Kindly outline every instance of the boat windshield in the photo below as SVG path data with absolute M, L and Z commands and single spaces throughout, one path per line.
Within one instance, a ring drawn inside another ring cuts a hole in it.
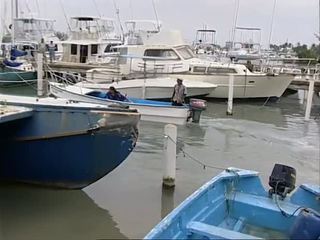
M 148 49 L 144 51 L 144 56 L 150 57 L 161 58 L 165 58 L 167 60 L 175 60 L 179 59 L 179 58 L 175 52 L 171 49 Z
M 189 46 L 182 46 L 184 47 L 180 47 L 176 48 L 176 50 L 181 57 L 185 60 L 187 60 L 195 57 L 195 56 Z

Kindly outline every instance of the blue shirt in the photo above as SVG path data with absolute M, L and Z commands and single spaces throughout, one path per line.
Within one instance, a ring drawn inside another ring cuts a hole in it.
M 122 101 L 128 101 L 126 97 L 121 94 L 122 93 L 117 92 L 113 95 L 112 96 L 111 92 L 107 92 L 106 97 L 111 100 Z

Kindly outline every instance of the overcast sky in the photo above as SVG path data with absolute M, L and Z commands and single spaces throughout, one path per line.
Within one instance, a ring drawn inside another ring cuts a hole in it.
M 163 28 L 170 29 L 177 29 L 181 30 L 185 39 L 191 42 L 195 37 L 196 30 L 203 27 L 204 25 L 217 31 L 216 38 L 217 42 L 221 44 L 230 39 L 236 0 L 154 0 L 159 18 L 163 24 Z M 287 41 L 294 43 L 298 42 L 307 44 L 318 43 L 313 33 L 319 32 L 319 0 L 277 0 L 272 38 L 272 43 L 283 43 Z M 37 11 L 37 1 L 38 1 L 40 10 L 40 17 L 52 18 L 57 20 L 56 27 L 58 30 L 67 31 L 66 23 L 60 2 L 62 3 L 68 17 L 76 15 L 98 15 L 98 10 L 104 17 L 115 17 L 115 11 L 113 0 L 19 0 L 22 8 L 25 8 L 25 2 L 28 2 L 29 7 Z M 240 0 L 237 25 L 240 26 L 261 28 L 262 39 L 261 44 L 266 45 L 269 37 L 273 5 L 274 0 Z M 117 6 L 120 10 L 120 16 L 122 20 L 131 19 L 150 19 L 155 20 L 155 16 L 152 5 L 152 0 L 114 0 Z

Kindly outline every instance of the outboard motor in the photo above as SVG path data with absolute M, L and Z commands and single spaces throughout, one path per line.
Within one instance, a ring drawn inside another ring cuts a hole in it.
M 199 99 L 191 98 L 189 104 L 190 105 L 191 113 L 192 122 L 199 123 L 201 114 L 203 110 L 205 110 L 207 106 L 207 102 L 208 101 Z
M 285 198 L 287 194 L 291 192 L 295 188 L 296 176 L 296 171 L 294 168 L 284 165 L 279 164 L 275 164 L 271 175 L 269 178 L 269 185 L 271 188 L 269 191 L 270 195 L 275 194 L 282 196 L 284 198 Z

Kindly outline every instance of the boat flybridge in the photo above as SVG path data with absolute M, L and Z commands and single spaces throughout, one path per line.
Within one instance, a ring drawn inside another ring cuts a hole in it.
M 70 35 L 68 40 L 62 42 L 63 48 L 63 55 L 62 62 L 83 63 L 106 63 L 110 62 L 113 58 L 109 57 L 116 55 L 115 50 L 113 47 L 122 44 L 121 37 L 116 33 L 115 28 L 114 20 L 110 18 L 106 18 L 87 16 L 75 16 L 77 17 L 72 17 L 70 22 L 71 28 Z
M 261 30 L 260 28 L 250 27 L 236 27 L 235 30 L 235 37 L 234 35 L 235 40 L 232 45 L 231 48 L 228 53 L 228 57 L 236 61 L 241 60 L 253 60 L 260 59 L 262 58 L 261 49 Z
M 124 75 L 137 77 L 139 74 L 143 77 L 150 75 L 166 76 L 215 84 L 218 86 L 207 96 L 214 98 L 228 98 L 229 79 L 232 74 L 234 77 L 234 98 L 251 98 L 274 97 L 280 97 L 288 86 L 292 80 L 292 76 L 280 75 L 282 76 L 273 75 L 257 72 L 251 72 L 245 65 L 237 64 L 216 62 L 208 59 L 200 59 L 195 56 L 191 48 L 183 40 L 180 31 L 162 31 L 149 35 L 141 35 L 140 39 L 140 43 L 132 44 L 127 44 L 117 47 L 120 54 L 120 58 L 118 62 L 120 66 L 120 72 Z
M 215 42 L 216 44 L 216 30 L 212 29 L 198 29 L 196 32 L 196 38 L 194 43 L 193 44 L 193 49 L 194 49 L 196 54 L 214 54 L 216 47 Z
M 125 44 L 133 45 L 137 44 L 141 44 L 143 43 L 143 39 L 150 37 L 152 34 L 156 34 L 160 32 L 162 24 L 161 21 L 145 20 L 129 20 L 125 21 L 125 26 L 127 31 L 125 35 Z
M 21 50 L 34 50 L 38 48 L 38 45 L 41 41 L 42 38 L 46 44 L 49 44 L 52 40 L 56 47 L 55 51 L 58 58 L 62 53 L 62 47 L 61 42 L 55 33 L 54 26 L 55 20 L 42 18 L 30 17 L 20 17 L 14 19 L 14 44 Z

